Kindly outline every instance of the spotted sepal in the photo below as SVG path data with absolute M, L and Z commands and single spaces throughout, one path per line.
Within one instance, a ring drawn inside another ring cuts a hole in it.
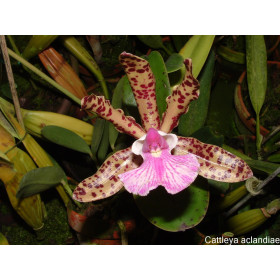
M 230 183 L 243 181 L 253 176 L 252 170 L 250 168 L 243 160 L 227 151 L 217 146 L 203 143 L 196 139 L 192 138 L 178 137 L 178 141 L 177 145 L 173 150 L 175 155 L 183 155 L 189 153 L 195 154 L 200 165 L 199 175 L 204 177 L 208 179 L 212 179 L 217 181 L 228 182 Z
M 145 135 L 145 132 L 141 126 L 136 122 L 134 118 L 129 116 L 125 116 L 123 111 L 120 109 L 114 109 L 111 105 L 109 100 L 105 100 L 104 96 L 91 95 L 84 97 L 81 101 L 81 109 L 89 110 L 97 114 L 104 119 L 109 121 L 113 123 L 116 129 L 120 132 L 128 134 L 138 139 L 144 135 Z
M 155 80 L 154 76 L 149 65 L 148 61 L 129 53 L 124 52 L 121 53 L 119 58 L 122 65 L 123 66 L 129 80 L 138 108 L 141 118 L 143 128 L 147 131 L 151 127 L 158 130 L 160 125 L 160 120 L 156 101 Z
M 118 176 L 120 174 L 136 168 L 140 166 L 142 162 L 142 157 L 134 155 L 131 151 L 131 148 L 128 148 L 117 152 L 107 159 L 98 170 L 95 174 L 85 179 L 78 185 L 73 193 L 73 199 L 82 202 L 89 202 L 99 200 L 113 195 L 119 191 L 123 186 L 123 184 L 120 180 Z
M 184 78 L 181 84 L 173 91 L 171 95 L 167 97 L 166 101 L 167 103 L 167 107 L 166 111 L 163 115 L 160 131 L 164 132 L 169 133 L 178 125 L 179 119 L 181 115 L 186 113 L 188 109 L 190 102 L 197 99 L 199 96 L 199 82 L 193 77 L 192 72 L 192 59 L 185 59 L 184 63 L 186 68 L 186 73 Z

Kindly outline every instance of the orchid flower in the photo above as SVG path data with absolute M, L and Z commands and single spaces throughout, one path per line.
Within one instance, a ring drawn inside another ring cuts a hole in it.
M 113 123 L 117 130 L 130 135 L 137 139 L 131 147 L 117 152 L 108 158 L 94 175 L 85 179 L 78 185 L 73 194 L 73 198 L 81 202 L 89 202 L 105 198 L 115 194 L 124 186 L 127 191 L 131 193 L 144 196 L 159 186 L 163 186 L 169 194 L 175 194 L 186 188 L 200 175 L 208 179 L 225 182 L 240 182 L 253 176 L 252 172 L 248 165 L 240 158 L 217 146 L 203 143 L 194 138 L 177 136 L 171 132 L 178 124 L 180 116 L 187 112 L 190 102 L 198 98 L 199 94 L 199 84 L 192 74 L 192 59 L 185 59 L 186 74 L 182 82 L 167 99 L 167 108 L 160 121 L 156 102 L 155 79 L 150 67 L 148 61 L 124 51 L 120 56 L 120 62 L 124 68 L 132 88 L 141 118 L 142 128 L 131 116 L 125 116 L 123 111 L 112 107 L 109 100 L 105 100 L 103 96 L 91 95 L 83 98 L 81 102 L 82 109 L 90 110 L 105 119 Z

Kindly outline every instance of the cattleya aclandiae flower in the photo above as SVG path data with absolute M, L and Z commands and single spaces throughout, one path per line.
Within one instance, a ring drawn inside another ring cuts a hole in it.
M 170 133 L 178 124 L 180 116 L 187 112 L 190 102 L 198 98 L 199 94 L 199 84 L 192 74 L 192 59 L 185 59 L 186 74 L 182 82 L 167 99 L 167 108 L 160 122 L 156 101 L 155 84 L 155 79 L 148 62 L 142 58 L 123 52 L 120 56 L 120 62 L 123 66 L 127 75 L 136 100 L 143 127 L 136 123 L 135 119 L 129 116 L 125 116 L 121 109 L 115 109 L 110 105 L 110 101 L 101 96 L 90 95 L 82 99 L 82 109 L 86 109 L 96 113 L 101 117 L 113 123 L 118 131 L 129 134 L 137 139 L 131 147 L 117 152 L 107 159 L 95 174 L 84 180 L 78 185 L 73 194 L 74 199 L 83 202 L 88 202 L 108 197 L 116 193 L 124 186 L 128 192 L 140 195 L 147 195 L 149 191 L 161 186 L 165 187 L 166 191 L 171 194 L 175 194 L 186 188 L 194 181 L 198 174 L 206 178 L 224 182 L 238 182 L 250 178 L 253 174 L 248 165 L 241 159 L 217 146 L 203 143 L 194 138 L 177 136 Z

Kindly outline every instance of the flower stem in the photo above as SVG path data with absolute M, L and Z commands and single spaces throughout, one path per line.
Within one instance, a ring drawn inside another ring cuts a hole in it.
M 8 54 L 8 50 L 6 42 L 5 37 L 6 36 L 2 35 L 0 37 L 2 53 L 3 53 L 3 57 L 5 65 L 9 83 L 15 109 L 16 115 L 20 125 L 24 128 L 24 124 L 23 119 L 21 114 L 19 101 L 15 85 L 15 83 L 12 69 L 9 56 Z
M 37 68 L 31 64 L 19 55 L 18 55 L 14 52 L 8 48 L 8 54 L 15 59 L 21 63 L 40 77 L 47 82 L 63 93 L 70 98 L 79 105 L 81 105 L 81 102 L 79 98 L 78 98 L 66 89 L 65 88 L 61 86 L 45 74 Z

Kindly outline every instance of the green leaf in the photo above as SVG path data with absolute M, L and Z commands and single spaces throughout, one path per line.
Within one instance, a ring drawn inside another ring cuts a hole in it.
M 224 139 L 224 137 L 223 136 L 214 134 L 211 128 L 209 127 L 202 127 L 202 128 L 198 130 L 190 136 L 197 139 L 202 142 L 219 146 L 222 146 Z
M 254 169 L 265 172 L 265 173 L 269 174 L 273 173 L 276 169 L 280 167 L 280 165 L 278 164 L 273 163 L 264 161 L 256 160 L 246 160 L 247 164 L 253 169 Z M 277 176 L 280 177 L 280 174 Z
M 172 232 L 183 231 L 192 228 L 201 222 L 206 214 L 209 202 L 209 193 L 205 185 L 205 180 L 197 180 L 195 183 L 179 193 L 175 195 L 168 194 L 163 187 L 159 187 L 151 192 L 148 196 L 134 196 L 137 205 L 143 215 L 153 224 L 161 229 Z
M 10 100 L 12 101 L 12 96 L 9 83 L 4 83 L 6 84 L 2 84 L 0 87 L 0 91 L 2 96 L 6 97 Z M 17 85 L 15 85 L 15 88 L 17 88 Z
M 162 57 L 160 53 L 156 51 L 152 51 L 148 58 L 148 61 L 155 78 L 156 84 L 156 96 L 158 109 L 160 117 L 162 116 L 162 115 L 165 111 L 167 106 L 166 99 L 171 93 L 171 92 L 168 75 L 166 69 L 163 58 Z
M 96 157 L 96 155 L 98 151 L 99 145 L 100 145 L 104 130 L 106 120 L 99 118 L 97 118 L 95 123 L 94 128 L 91 145 L 91 150 L 93 157 Z
M 187 136 L 192 134 L 203 126 L 205 122 L 207 115 L 209 103 L 212 79 L 214 70 L 215 60 L 215 55 L 213 51 L 212 51 L 209 56 L 207 60 L 206 64 L 200 77 L 200 94 L 198 99 L 194 101 L 190 104 L 188 113 L 181 116 L 179 123 L 178 130 L 180 135 Z
M 105 121 L 104 129 L 101 143 L 100 144 L 97 155 L 97 157 L 100 162 L 104 162 L 105 158 L 106 159 L 109 146 L 109 127 L 110 123 L 107 121 Z
M 148 46 L 155 49 L 163 48 L 164 47 L 162 41 L 162 39 L 160 35 L 137 35 L 138 39 Z
M 280 163 L 280 154 L 278 153 L 277 153 L 270 155 L 267 159 L 268 161 Z
M 258 35 L 246 35 L 246 54 L 247 72 L 247 76 L 249 93 L 252 105 L 256 113 L 259 114 L 261 109 L 264 102 L 266 92 L 267 84 L 267 58 L 266 47 L 265 43 L 264 36 Z
M 214 189 L 219 193 L 226 193 L 229 189 L 229 183 L 217 181 L 209 179 L 207 180 L 209 185 L 210 186 Z
M 176 71 L 184 67 L 184 59 L 182 55 L 175 53 L 173 53 L 167 60 L 165 63 L 166 69 L 168 73 L 171 73 Z
M 37 168 L 32 170 L 26 173 L 23 177 L 20 183 L 20 185 L 16 195 L 17 198 L 24 198 L 32 195 L 37 194 L 57 185 L 60 183 L 64 176 L 64 172 L 62 172 L 61 168 L 54 166 L 47 166 L 49 167 Z
M 126 106 L 137 107 L 137 104 L 133 94 L 133 92 L 128 79 L 127 76 L 124 76 L 123 79 L 124 79 L 123 86 L 123 102 Z
M 118 109 L 122 107 L 123 92 L 123 88 L 125 80 L 123 76 L 118 83 L 114 91 L 111 104 L 114 107 L 112 108 Z M 116 141 L 119 133 L 116 129 L 114 125 L 111 123 L 110 122 L 109 129 L 109 142 L 112 149 L 113 150 L 114 150 Z
M 73 150 L 91 155 L 91 152 L 89 147 L 87 144 L 80 136 L 73 132 L 67 129 L 57 126 L 45 126 L 41 131 L 43 136 L 50 141 L 59 145 L 69 148 Z
M 192 72 L 194 77 L 198 76 L 206 60 L 212 46 L 215 36 L 216 35 L 193 35 L 188 41 L 185 45 L 180 51 L 179 53 L 183 56 L 184 59 L 189 58 L 193 59 L 192 60 L 193 66 L 193 70 Z

